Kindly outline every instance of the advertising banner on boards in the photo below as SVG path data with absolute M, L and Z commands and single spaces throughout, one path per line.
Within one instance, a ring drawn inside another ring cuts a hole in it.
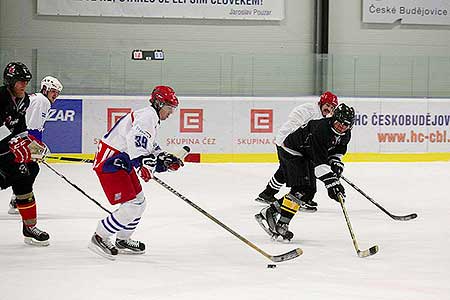
M 163 18 L 189 18 L 202 19 L 273 20 L 284 20 L 284 0 L 138 0 L 37 0 L 37 14 L 42 15 L 80 16 L 119 17 L 140 17 Z

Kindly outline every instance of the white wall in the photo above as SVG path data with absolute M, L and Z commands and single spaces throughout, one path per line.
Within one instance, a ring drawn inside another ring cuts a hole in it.
M 118 50 L 129 49 L 150 49 L 181 50 L 191 51 L 195 50 L 244 53 L 271 53 L 275 52 L 286 53 L 312 53 L 314 12 L 314 0 L 285 0 L 286 18 L 282 21 L 241 21 L 162 19 L 119 18 L 97 17 L 77 17 L 37 16 L 36 11 L 36 1 L 24 0 L 0 0 L 0 46 L 5 47 L 43 48 L 72 48 L 107 49 L 114 48 Z
M 450 26 L 415 25 L 385 24 L 368 24 L 362 23 L 362 0 L 330 0 L 329 31 L 329 54 L 336 54 L 360 55 L 364 54 L 371 55 L 413 56 L 418 55 L 445 56 L 449 56 L 450 50 Z

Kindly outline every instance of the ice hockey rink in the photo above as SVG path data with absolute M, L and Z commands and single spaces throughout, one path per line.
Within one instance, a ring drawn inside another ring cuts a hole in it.
M 378 244 L 380 251 L 372 257 L 362 258 L 357 257 L 340 205 L 327 197 L 325 188 L 320 182 L 316 200 L 319 204 L 319 212 L 312 214 L 298 213 L 290 224 L 295 237 L 289 244 L 272 241 L 254 220 L 254 215 L 264 206 L 252 201 L 264 186 L 276 168 L 276 164 L 187 164 L 180 172 L 161 174 L 160 178 L 189 199 L 268 253 L 275 255 L 300 247 L 304 250 L 303 255 L 293 260 L 277 264 L 275 269 L 266 268 L 270 261 L 155 182 L 143 184 L 149 204 L 134 237 L 146 243 L 148 251 L 143 255 L 119 255 L 116 261 L 110 261 L 91 252 L 87 246 L 99 219 L 105 217 L 105 212 L 43 165 L 35 187 L 39 218 L 38 225 L 51 234 L 51 246 L 42 248 L 27 246 L 23 242 L 19 217 L 6 214 L 11 190 L 1 191 L 0 221 L 2 244 L 0 248 L 0 300 L 45 299 L 111 299 L 272 299 L 374 299 L 443 300 L 449 297 L 450 261 L 447 251 L 450 247 L 449 224 L 450 200 L 448 196 L 450 163 L 347 163 L 344 174 L 369 195 L 393 214 L 402 215 L 416 212 L 419 218 L 405 222 L 393 220 L 356 191 L 346 185 L 347 196 L 346 207 L 361 250 Z M 52 166 L 107 208 L 112 209 L 107 203 L 97 179 L 87 164 L 52 164 Z

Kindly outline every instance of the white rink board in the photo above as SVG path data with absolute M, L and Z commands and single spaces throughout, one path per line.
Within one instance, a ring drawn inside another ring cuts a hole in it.
M 278 129 L 285 121 L 289 113 L 295 106 L 308 102 L 317 101 L 317 97 L 272 98 L 268 97 L 179 97 L 180 103 L 179 109 L 167 120 L 163 121 L 157 139 L 163 148 L 175 149 L 182 145 L 189 145 L 194 153 L 211 153 L 228 154 L 251 153 L 274 153 L 274 138 Z M 357 118 L 349 147 L 349 153 L 403 153 L 448 152 L 450 147 L 450 99 L 362 98 L 349 98 L 341 97 L 340 100 L 356 108 Z M 127 111 L 138 109 L 148 105 L 148 96 L 73 96 L 74 99 L 83 99 L 82 153 L 95 153 L 97 141 L 108 131 L 108 117 L 111 123 L 125 113 L 114 111 L 118 109 Z M 69 95 L 64 99 L 71 99 Z

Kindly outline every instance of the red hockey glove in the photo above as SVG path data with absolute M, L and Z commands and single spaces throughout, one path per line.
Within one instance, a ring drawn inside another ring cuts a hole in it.
M 9 147 L 11 154 L 12 152 L 15 158 L 14 161 L 17 163 L 27 163 L 31 161 L 31 152 L 29 148 L 29 146 L 31 142 L 31 140 L 26 137 L 18 136 L 14 136 L 9 142 Z

